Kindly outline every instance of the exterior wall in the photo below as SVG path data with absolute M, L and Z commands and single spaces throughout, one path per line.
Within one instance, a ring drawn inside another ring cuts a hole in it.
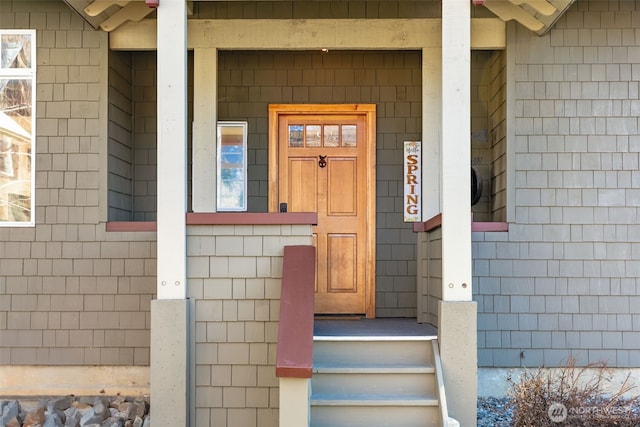
M 438 325 L 438 311 L 439 303 L 442 299 L 442 232 L 440 226 L 434 230 L 418 234 L 418 280 L 423 282 L 425 286 L 419 286 L 421 294 L 418 297 L 418 309 L 417 320 L 421 323 L 429 323 L 433 325 Z
M 149 305 L 155 290 L 155 233 L 105 233 L 105 222 L 107 209 L 106 138 L 108 36 L 89 27 L 62 2 L 47 1 L 32 2 L 0 0 L 0 26 L 4 28 L 32 28 L 37 30 L 37 103 L 36 226 L 32 228 L 0 228 L 0 364 L 97 365 L 147 365 L 149 361 Z
M 412 317 L 416 315 L 416 272 L 415 239 L 411 225 L 403 223 L 402 145 L 404 140 L 421 139 L 421 56 L 419 52 L 306 52 L 219 52 L 219 119 L 224 120 L 247 120 L 249 124 L 248 144 L 249 148 L 249 211 L 267 211 L 268 191 L 268 124 L 267 115 L 269 103 L 375 103 L 377 107 L 377 260 L 376 297 L 377 315 L 381 317 Z
M 490 197 L 490 204 L 489 209 L 491 221 L 505 221 L 507 205 L 506 197 L 507 193 L 507 139 L 506 84 L 506 55 L 504 51 L 492 53 L 488 65 L 488 115 L 490 119 L 490 127 L 491 159 L 490 168 L 491 184 L 489 189 Z
M 109 51 L 109 64 L 110 68 L 109 81 L 109 184 L 109 221 L 155 221 L 157 208 L 157 56 L 155 51 L 124 52 Z M 193 112 L 193 55 L 188 53 L 188 123 L 192 122 Z M 191 165 L 191 129 L 188 129 L 188 161 Z M 191 168 L 188 169 L 188 183 L 189 195 L 191 191 Z M 191 200 L 190 196 L 187 204 L 190 208 Z
M 490 199 L 491 167 L 492 154 L 490 144 L 490 116 L 488 112 L 489 108 L 490 80 L 488 63 L 494 53 L 490 51 L 472 51 L 471 56 L 471 163 L 478 176 L 482 181 L 482 195 L 476 205 L 472 206 L 473 217 L 475 221 L 487 221 L 491 220 L 489 205 Z
M 108 149 L 108 216 L 111 221 L 131 221 L 133 217 L 133 202 L 132 197 L 134 156 L 133 149 L 133 106 L 132 59 L 130 53 L 109 51 L 109 72 Z
M 506 73 L 505 51 L 473 51 L 471 55 L 472 66 L 471 83 L 471 99 L 472 103 L 471 134 L 472 165 L 482 183 L 482 195 L 477 204 L 472 207 L 474 221 L 505 221 L 506 217 Z
M 156 219 L 156 173 L 157 153 L 156 146 L 157 122 L 156 118 L 157 104 L 156 66 L 157 62 L 155 52 L 132 52 L 133 72 L 132 88 L 134 93 L 133 107 L 134 129 L 134 139 L 135 143 L 134 150 L 135 161 L 133 195 L 133 221 L 148 221 Z
M 506 96 L 515 98 L 514 140 L 509 142 L 509 150 L 514 150 L 515 186 L 515 221 L 509 224 L 509 233 L 473 233 L 475 299 L 478 303 L 478 358 L 480 366 L 560 366 L 569 355 L 576 356 L 579 363 L 605 361 L 616 367 L 640 367 L 640 265 L 638 211 L 640 205 L 638 173 L 640 145 L 638 134 L 640 47 L 636 36 L 640 15 L 639 2 L 579 2 L 574 4 L 547 35 L 539 37 L 519 26 L 510 27 L 508 45 L 517 47 L 507 59 L 508 78 L 514 83 L 515 92 Z
M 275 375 L 275 362 L 280 301 L 283 247 L 289 245 L 311 245 L 311 226 L 287 225 L 231 225 L 227 226 L 189 226 L 187 243 L 188 259 L 188 296 L 195 301 L 195 384 L 196 426 L 222 425 L 250 427 L 278 426 L 278 410 L 279 404 L 278 381 Z

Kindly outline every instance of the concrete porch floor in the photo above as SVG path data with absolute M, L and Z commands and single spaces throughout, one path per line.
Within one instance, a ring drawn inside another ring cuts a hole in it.
M 335 319 L 329 318 L 325 319 L 317 317 L 314 322 L 314 336 L 412 336 L 437 338 L 437 328 L 429 324 L 421 324 L 417 323 L 415 318 L 382 318 L 370 319 L 354 317 L 355 318 Z

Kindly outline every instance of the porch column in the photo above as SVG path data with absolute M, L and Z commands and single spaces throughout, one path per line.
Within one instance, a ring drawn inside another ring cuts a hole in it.
M 188 425 L 187 397 L 188 393 L 188 307 L 186 297 L 186 238 L 187 134 L 186 130 L 187 104 L 187 56 L 186 31 L 187 25 L 186 0 L 161 0 L 157 12 L 157 89 L 158 93 L 157 120 L 158 124 L 157 137 L 157 299 L 151 303 L 151 400 L 154 426 L 169 426 Z
M 442 300 L 439 307 L 438 326 L 442 363 L 449 414 L 465 426 L 476 426 L 477 376 L 477 355 L 476 304 L 472 301 L 470 175 L 470 7 L 470 0 L 448 0 L 442 2 L 442 140 L 441 153 L 442 189 L 441 193 L 442 211 Z
M 442 49 L 438 47 L 430 47 L 422 49 L 422 94 L 423 100 L 422 135 L 422 163 L 423 203 L 422 207 L 423 221 L 430 219 L 440 213 L 440 188 L 441 134 L 440 129 L 442 122 L 441 110 L 442 106 L 442 92 L 441 88 L 442 78 Z
M 194 111 L 192 161 L 192 207 L 194 212 L 215 212 L 217 207 L 216 200 L 217 194 L 217 148 L 216 144 L 217 140 L 217 48 L 194 48 Z

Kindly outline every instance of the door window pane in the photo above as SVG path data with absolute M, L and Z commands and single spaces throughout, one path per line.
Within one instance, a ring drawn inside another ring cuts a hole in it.
M 317 147 L 321 146 L 321 125 L 306 125 L 306 133 L 305 138 L 306 146 L 311 147 Z
M 342 145 L 345 147 L 354 147 L 357 145 L 356 138 L 356 125 L 342 125 Z
M 339 125 L 324 125 L 324 147 L 335 147 L 339 146 L 340 137 L 339 132 Z
M 303 147 L 303 129 L 304 129 L 302 125 L 289 125 L 288 134 L 288 141 L 289 147 Z

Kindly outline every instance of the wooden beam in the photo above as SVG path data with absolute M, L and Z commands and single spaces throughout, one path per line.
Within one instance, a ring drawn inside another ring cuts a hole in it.
M 117 28 L 125 22 L 130 21 L 136 22 L 141 20 L 155 10 L 150 8 L 143 2 L 130 2 L 123 7 L 103 22 L 100 26 L 103 30 L 109 32 Z
M 543 15 L 548 16 L 553 14 L 558 11 L 553 5 L 546 0 L 509 0 L 514 4 L 519 6 L 523 4 L 526 4 L 535 10 Z
M 544 24 L 544 28 L 536 33 L 539 35 L 543 35 L 552 28 L 552 27 L 576 0 L 548 0 L 552 4 L 556 10 L 556 12 L 548 16 L 541 15 L 539 18 Z
M 530 30 L 536 32 L 541 30 L 544 28 L 544 24 L 534 16 L 520 6 L 505 0 L 485 0 L 484 6 L 504 21 L 515 20 Z
M 506 46 L 506 35 L 505 22 L 499 19 L 485 19 L 471 19 L 471 50 L 503 50 Z
M 112 6 L 116 5 L 122 7 L 129 3 L 129 0 L 96 0 L 84 8 L 84 12 L 88 15 L 93 17 L 98 15 L 102 13 Z
M 504 21 L 514 20 L 539 35 L 544 35 L 576 0 L 484 0 L 483 5 Z
M 415 50 L 441 46 L 441 19 L 357 19 L 277 20 L 258 19 L 254 20 L 188 20 L 188 48 L 249 49 L 279 50 L 318 49 L 324 48 L 338 50 L 360 49 L 364 50 L 373 49 Z M 157 47 L 156 20 L 145 20 L 138 23 L 126 23 L 110 33 L 110 48 L 116 50 L 155 50 Z M 505 23 L 497 18 L 479 18 L 471 20 L 471 49 L 504 49 L 506 45 L 505 32 Z

